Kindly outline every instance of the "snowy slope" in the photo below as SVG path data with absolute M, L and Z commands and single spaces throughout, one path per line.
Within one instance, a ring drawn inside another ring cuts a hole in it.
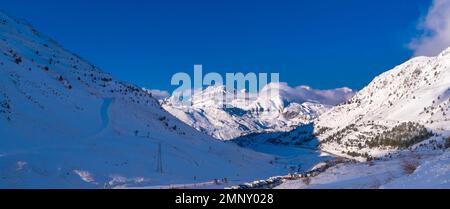
M 297 180 L 287 181 L 276 188 L 281 189 L 369 189 L 375 189 L 379 188 L 383 189 L 426 188 L 431 189 L 446 188 L 450 188 L 450 166 L 449 162 L 450 158 L 449 150 L 445 152 L 440 151 L 426 152 L 411 152 L 407 151 L 400 153 L 391 159 L 386 159 L 362 163 L 348 163 L 342 164 L 332 167 L 316 176 Z
M 243 92 L 239 95 L 227 91 L 224 86 L 211 86 L 202 91 L 196 93 L 190 98 L 187 105 L 180 103 L 175 95 L 163 101 L 162 104 L 163 108 L 187 124 L 201 131 L 218 139 L 228 140 L 252 133 L 288 131 L 293 129 L 299 125 L 308 123 L 337 103 L 342 102 L 349 98 L 353 95 L 353 91 L 347 88 L 321 91 L 304 86 L 293 89 L 284 83 L 271 83 L 264 87 L 261 91 L 259 95 L 253 95 Z M 223 97 L 228 98 L 234 98 L 229 101 L 224 101 Z M 278 93 L 267 96 L 270 91 Z
M 154 185 L 200 182 L 225 177 L 239 181 L 278 174 L 281 168 L 268 163 L 274 158 L 270 155 L 261 154 L 216 140 L 189 127 L 162 109 L 156 99 L 138 87 L 115 80 L 109 75 L 76 55 L 69 52 L 52 40 L 44 36 L 23 21 L 17 21 L 0 12 L 0 184 L 0 188 L 98 188 L 119 186 Z M 161 169 L 156 168 L 161 161 Z M 160 144 L 161 152 L 157 151 Z
M 316 131 L 320 140 L 322 149 L 342 155 L 356 157 L 379 156 L 396 149 L 408 147 L 424 140 L 433 147 L 443 147 L 444 139 L 449 135 L 450 127 L 450 48 L 435 57 L 416 57 L 375 78 L 370 84 L 359 92 L 346 103 L 333 108 L 319 117 L 316 122 Z M 426 140 L 432 132 L 435 136 L 430 140 Z
M 416 169 L 413 173 L 409 175 L 405 175 L 391 181 L 380 187 L 385 189 L 394 188 L 408 189 L 415 188 L 442 189 L 446 189 L 450 188 L 450 151 L 446 151 L 446 152 L 440 155 L 428 158 L 420 165 Z

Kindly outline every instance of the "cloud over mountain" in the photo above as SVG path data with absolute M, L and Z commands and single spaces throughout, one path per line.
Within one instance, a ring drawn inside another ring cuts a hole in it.
M 418 29 L 424 32 L 418 37 L 413 39 L 409 44 L 409 48 L 413 50 L 415 56 L 435 56 L 444 49 L 450 46 L 450 0 L 434 0 L 431 6 L 428 11 L 427 15 L 419 21 Z
M 154 89 L 144 89 L 146 92 L 151 93 L 153 97 L 159 100 L 159 99 L 163 99 L 168 97 L 171 95 L 167 92 L 169 91 Z
M 295 86 L 293 87 L 288 85 L 287 83 L 282 82 L 280 83 L 272 83 L 263 88 L 263 92 L 269 89 L 277 89 L 282 97 L 289 100 L 292 102 L 302 103 L 305 102 L 316 102 L 321 104 L 330 105 L 336 105 L 340 103 L 344 102 L 349 99 L 353 96 L 355 92 L 351 89 L 346 87 L 333 89 L 324 90 L 314 89 L 308 86 L 303 85 L 299 86 Z

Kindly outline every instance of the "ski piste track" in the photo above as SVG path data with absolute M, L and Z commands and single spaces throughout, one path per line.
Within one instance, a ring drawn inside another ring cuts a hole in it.
M 115 100 L 114 98 L 105 98 L 101 106 L 101 116 L 102 124 L 99 132 L 107 128 L 109 124 L 110 120 L 109 113 L 109 109 L 112 104 Z

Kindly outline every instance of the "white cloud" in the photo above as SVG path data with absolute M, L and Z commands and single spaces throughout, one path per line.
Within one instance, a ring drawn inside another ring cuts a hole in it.
M 442 51 L 450 46 L 450 0 L 434 0 L 425 17 L 420 20 L 418 27 L 423 33 L 421 36 L 414 39 L 409 43 L 409 48 L 413 50 L 415 56 L 436 56 Z
M 286 83 L 282 82 L 280 83 L 271 83 L 264 87 L 263 91 L 267 91 L 267 90 L 276 88 L 281 96 L 291 102 L 303 103 L 304 102 L 317 102 L 322 104 L 331 105 L 336 105 L 340 103 L 344 102 L 351 98 L 355 93 L 352 89 L 346 87 L 333 89 L 324 90 L 314 89 L 308 86 L 303 86 L 305 85 L 292 87 Z
M 167 92 L 169 91 L 154 89 L 143 89 L 149 93 L 151 93 L 153 97 L 159 100 L 162 99 L 169 97 L 171 95 Z

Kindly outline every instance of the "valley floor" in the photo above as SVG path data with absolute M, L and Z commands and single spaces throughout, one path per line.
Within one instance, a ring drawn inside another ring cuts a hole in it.
M 294 180 L 290 180 L 284 179 L 282 183 L 274 188 L 277 189 L 363 189 L 428 188 L 450 188 L 450 151 L 436 150 L 438 151 L 426 151 L 416 152 L 404 151 L 383 159 L 367 162 L 349 162 L 338 164 L 327 169 L 318 175 L 311 177 L 305 177 Z M 312 169 L 323 162 L 337 158 L 326 153 L 306 147 L 283 146 L 266 144 L 259 144 L 249 147 L 256 151 L 277 156 L 275 163 L 283 166 L 291 173 L 304 173 Z M 120 186 L 115 188 L 122 189 L 130 188 L 137 189 L 216 189 L 225 188 L 245 183 L 245 179 L 229 179 L 226 183 L 221 179 L 211 179 L 210 181 L 200 182 L 190 182 L 166 185 L 134 187 Z M 289 175 L 280 171 L 279 176 L 288 177 Z
M 278 189 L 348 189 L 389 188 L 450 188 L 450 152 L 435 151 L 426 153 L 412 153 L 408 151 L 402 153 L 397 157 L 390 159 L 380 160 L 364 163 L 353 163 L 339 164 L 314 177 L 301 179 L 297 180 L 287 181 L 275 188 Z
M 248 148 L 257 152 L 267 154 L 275 157 L 272 163 L 278 167 L 280 167 L 278 175 L 286 175 L 289 173 L 300 173 L 305 172 L 311 169 L 316 165 L 324 161 L 333 159 L 334 157 L 326 153 L 324 153 L 316 149 L 305 147 L 285 146 L 266 144 L 254 144 Z M 117 189 L 217 189 L 229 187 L 241 184 L 249 181 L 249 177 L 244 177 L 240 179 L 236 178 L 228 179 L 225 183 L 222 178 L 213 179 L 206 181 L 192 182 L 169 184 L 146 186 L 141 186 L 137 187 L 124 185 L 113 187 Z

